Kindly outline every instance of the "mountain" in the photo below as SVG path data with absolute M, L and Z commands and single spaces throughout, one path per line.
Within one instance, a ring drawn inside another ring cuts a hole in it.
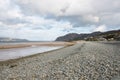
M 59 37 L 55 40 L 58 41 L 73 41 L 80 40 L 93 41 L 110 41 L 114 40 L 112 41 L 116 40 L 114 41 L 120 41 L 120 30 L 111 30 L 113 31 L 101 32 L 95 32 L 87 34 L 82 34 L 72 33 L 62 36 Z
M 18 42 L 25 41 L 29 41 L 25 39 L 22 39 L 12 38 L 6 37 L 0 37 L 0 42 L 5 42 L 18 41 Z
M 74 39 L 79 37 L 79 34 L 75 33 L 71 33 L 69 34 L 68 34 L 64 36 L 59 37 L 55 40 L 58 41 L 72 41 Z

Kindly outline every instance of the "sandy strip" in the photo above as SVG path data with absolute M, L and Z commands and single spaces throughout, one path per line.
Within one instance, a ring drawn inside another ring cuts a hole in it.
M 69 46 L 75 44 L 75 42 L 29 42 L 31 43 L 26 43 L 14 44 L 4 45 L 0 45 L 0 49 L 4 49 L 17 48 L 27 47 L 34 46 Z
M 72 46 L 57 50 L 53 51 L 50 51 L 43 54 L 39 54 L 23 58 L 4 62 L 0 62 L 0 76 L 1 80 L 120 80 L 120 46 L 111 44 L 108 43 L 108 44 L 93 42 L 78 42 L 77 44 Z M 120 44 L 119 42 L 118 44 Z

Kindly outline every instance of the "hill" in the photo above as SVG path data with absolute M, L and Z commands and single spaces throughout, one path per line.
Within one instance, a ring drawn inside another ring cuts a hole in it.
M 56 40 L 57 41 L 73 41 L 80 40 L 93 41 L 120 41 L 120 30 L 111 30 L 113 31 L 101 32 L 95 32 L 87 34 L 81 34 L 73 33 L 67 34 L 63 36 L 58 37 Z
M 18 42 L 21 41 L 29 41 L 25 39 L 12 38 L 6 37 L 0 37 L 0 42 L 5 42 L 18 41 Z

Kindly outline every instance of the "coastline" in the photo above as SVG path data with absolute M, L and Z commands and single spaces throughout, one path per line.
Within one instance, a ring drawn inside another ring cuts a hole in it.
M 0 59 L 0 63 L 2 61 L 8 61 L 13 60 L 19 58 L 23 58 L 27 56 L 31 56 L 35 54 L 41 54 L 45 52 L 51 51 L 65 47 L 74 45 L 76 43 L 74 42 L 75 43 L 71 42 L 38 42 L 40 43 L 36 42 L 32 43 L 34 42 L 30 43 L 26 43 L 16 44 L 9 44 L 9 47 L 8 45 L 1 45 L 0 53 L 1 53 Z M 20 46 L 23 45 L 25 46 Z M 4 48 L 2 47 L 4 46 Z
M 45 52 L 43 53 L 45 54 L 38 54 L 18 59 L 6 61 L 4 62 L 0 62 L 0 75 L 1 79 L 29 79 L 29 80 L 33 79 L 37 79 L 48 80 L 48 79 L 53 80 L 55 80 L 62 79 L 60 80 L 67 79 L 65 80 L 70 79 L 79 80 L 79 79 L 83 80 L 92 79 L 90 80 L 97 79 L 104 80 L 109 79 L 113 80 L 117 79 L 119 80 L 120 78 L 120 63 L 119 65 L 120 57 L 120 50 L 117 50 L 120 46 L 110 44 L 110 45 L 102 43 L 92 42 L 79 42 L 72 46 L 66 47 L 56 50 Z

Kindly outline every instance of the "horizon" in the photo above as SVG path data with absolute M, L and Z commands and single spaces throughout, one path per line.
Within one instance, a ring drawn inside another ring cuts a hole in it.
M 34 40 L 24 39 L 29 41 L 32 42 L 32 41 L 35 42 L 33 41 L 38 42 L 36 41 L 40 42 L 38 41 L 43 42 L 49 42 L 54 41 L 52 42 L 56 41 L 57 38 L 60 37 L 64 36 L 68 34 L 75 34 L 73 33 L 69 33 L 62 35 L 55 38 L 55 40 L 42 40 L 44 41 L 40 40 Z M 104 31 L 96 31 L 88 33 L 74 33 L 77 34 L 89 34 L 97 32 L 101 32 L 102 33 L 111 31 L 115 31 L 120 30 L 120 29 L 116 29 L 118 30 L 114 30 Z M 7 38 L 18 39 L 22 39 L 24 38 L 20 38 L 8 37 L 0 37 L 1 38 Z
M 57 0 L 53 0 L 49 1 L 45 0 L 35 0 L 37 1 L 31 0 L 0 0 L 0 37 L 8 37 L 13 38 L 26 39 L 32 41 L 54 41 L 57 37 L 65 35 L 69 33 L 76 33 L 80 34 L 85 33 L 90 33 L 98 31 L 103 32 L 112 30 L 116 30 L 120 29 L 120 0 L 101 0 L 103 1 L 97 0 L 63 0 L 65 1 Z

